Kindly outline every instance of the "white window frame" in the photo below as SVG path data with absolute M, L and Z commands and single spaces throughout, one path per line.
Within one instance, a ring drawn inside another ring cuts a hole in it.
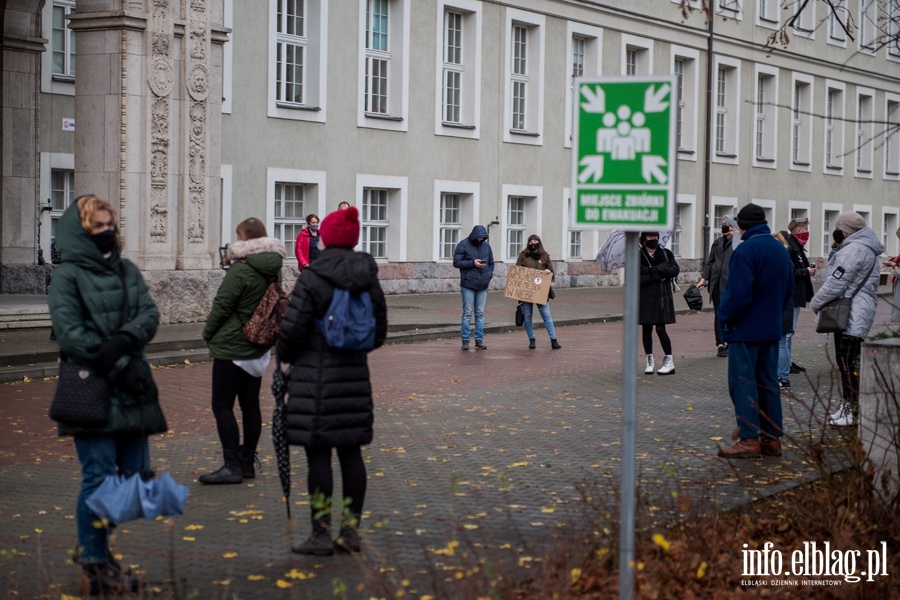
M 695 232 L 696 214 L 696 196 L 692 194 L 676 194 L 676 203 L 674 209 L 674 219 L 680 226 L 680 231 L 673 230 L 668 249 L 672 250 L 673 240 L 678 247 L 678 256 L 684 258 L 695 258 L 699 256 L 696 252 L 696 242 L 700 236 Z
M 388 0 L 388 53 L 367 49 L 367 0 L 359 0 L 358 47 L 358 84 L 357 123 L 358 127 L 408 132 L 409 96 L 410 42 L 410 5 L 413 0 Z M 375 58 L 388 60 L 387 69 L 387 110 L 386 114 L 366 112 L 366 62 Z
M 885 248 L 884 255 L 891 256 L 897 256 L 900 252 L 900 240 L 895 233 L 900 225 L 900 210 L 896 207 L 887 207 L 883 206 L 881 215 L 882 229 L 881 240 Z M 893 222 L 889 224 L 887 220 L 890 216 Z
M 747 0 L 710 0 L 715 2 L 715 7 L 716 14 L 724 18 L 734 19 L 739 22 L 743 17 L 742 4 Z
M 560 251 L 557 256 L 564 257 L 569 261 L 589 261 L 594 260 L 599 244 L 599 231 L 592 228 L 585 228 L 574 223 L 574 201 L 571 194 L 571 188 L 564 186 L 561 200 L 561 204 L 563 208 Z M 581 257 L 575 259 L 570 252 L 570 234 L 574 231 L 580 232 L 581 241 Z M 551 256 L 555 255 L 551 251 Z
M 653 74 L 653 40 L 628 34 L 621 34 L 621 63 L 620 74 L 626 77 L 628 68 L 627 59 L 628 51 L 632 50 L 636 52 L 636 70 L 634 75 L 638 77 L 649 76 Z
M 752 154 L 754 167 L 773 169 L 777 168 L 778 127 L 779 69 L 756 63 L 754 67 L 754 131 L 753 150 Z
M 855 133 L 854 142 L 854 175 L 859 178 L 872 179 L 874 171 L 874 148 L 876 143 L 875 136 L 874 114 L 875 108 L 875 90 L 868 88 L 856 87 L 856 104 L 854 129 Z
M 834 10 L 829 10 L 825 25 L 827 33 L 826 38 L 827 43 L 833 45 L 845 48 L 847 47 L 847 35 L 842 26 L 838 21 L 839 19 L 846 24 L 849 22 L 849 18 L 848 0 L 832 0 Z M 836 18 L 835 14 L 839 15 Z
M 823 174 L 842 176 L 844 167 L 844 154 L 845 106 L 846 88 L 845 83 L 826 79 L 825 86 L 823 117 L 824 138 L 823 143 Z M 832 92 L 836 93 L 838 102 L 834 103 L 831 97 Z M 829 148 L 831 153 L 831 160 L 829 165 Z
M 714 60 L 714 95 L 713 110 L 710 116 L 714 142 L 712 162 L 737 165 L 739 160 L 740 136 L 740 98 L 741 60 L 728 57 L 716 56 Z M 724 111 L 719 108 L 718 84 L 720 68 L 725 70 L 724 99 Z M 722 117 L 724 136 L 724 147 L 719 151 L 717 142 L 718 138 L 717 127 L 720 113 Z
M 886 58 L 890 61 L 900 61 L 900 0 L 887 0 L 887 31 Z
M 858 49 L 860 53 L 874 56 L 876 53 L 880 28 L 878 16 L 879 9 L 878 0 L 859 0 L 858 27 Z
M 41 13 L 42 35 L 47 41 L 47 49 L 41 53 L 41 91 L 45 93 L 75 96 L 75 76 L 53 73 L 53 50 L 52 46 L 53 34 L 53 7 L 59 4 L 74 7 L 76 2 L 72 0 L 55 2 L 48 0 L 44 5 Z M 69 31 L 69 21 L 66 20 L 66 30 Z M 65 116 L 75 117 L 74 112 L 70 115 Z M 70 38 L 66 35 L 67 43 Z M 77 58 L 77 48 L 75 54 Z
M 670 71 L 675 75 L 675 64 L 677 60 L 683 61 L 684 74 L 681 79 L 681 98 L 676 109 L 676 121 L 678 121 L 678 115 L 681 115 L 680 124 L 681 128 L 680 137 L 681 143 L 677 150 L 679 159 L 684 160 L 697 161 L 697 133 L 699 97 L 698 87 L 699 83 L 698 70 L 700 64 L 699 59 L 700 55 L 699 50 L 676 46 L 672 46 L 670 50 Z M 679 137 L 676 132 L 676 143 Z
M 757 6 L 756 25 L 765 28 L 776 30 L 780 27 L 781 0 L 757 0 Z
M 234 63 L 233 52 L 234 44 L 233 35 L 229 35 L 223 47 L 222 96 L 221 112 L 224 114 L 232 114 L 233 83 L 233 73 Z M 234 13 L 233 6 L 234 0 L 223 0 L 223 26 L 230 30 L 234 30 Z
M 574 37 L 583 40 L 584 51 L 583 60 L 583 77 L 595 77 L 601 74 L 603 29 L 567 20 L 566 71 L 564 148 L 571 148 L 573 143 L 574 111 L 574 94 L 573 59 Z
M 858 204 L 854 203 L 850 210 L 856 212 L 862 216 L 866 224 L 875 231 L 875 230 L 872 226 L 874 223 L 872 219 L 872 212 L 873 208 L 871 204 Z
M 220 216 L 221 222 L 220 235 L 221 245 L 224 245 L 225 241 L 229 239 L 232 231 L 233 185 L 233 165 L 227 164 L 220 164 L 221 191 L 222 195 L 221 212 Z
M 774 199 L 769 199 L 751 198 L 749 202 L 757 205 L 763 208 L 764 214 L 770 230 L 777 231 L 777 228 L 773 227 L 776 222 L 775 216 L 778 203 L 778 201 Z
M 801 14 L 797 14 L 799 10 L 803 5 L 805 0 L 793 0 L 793 15 L 797 17 L 793 27 L 793 35 L 804 38 L 811 39 L 815 39 L 816 22 L 816 7 L 818 3 L 813 1 L 808 2 Z
M 815 78 L 806 74 L 792 73 L 791 86 L 790 171 L 811 172 L 814 93 L 814 86 Z M 798 85 L 801 91 L 800 98 L 797 97 Z
M 735 215 L 738 208 L 738 197 L 711 196 L 710 201 L 710 210 L 707 225 L 712 232 L 711 241 L 715 241 L 719 237 L 721 237 L 721 222 L 723 217 L 727 215 Z
M 544 80 L 545 48 L 545 16 L 512 8 L 506 8 L 504 31 L 506 39 L 505 44 L 504 81 L 504 109 L 503 142 L 541 146 L 543 143 Z M 527 78 L 525 102 L 525 130 L 513 130 L 513 79 L 523 81 L 522 77 L 513 73 L 514 40 L 513 27 L 524 26 L 527 31 L 525 74 Z
M 389 233 L 386 237 L 387 245 L 387 259 L 377 259 L 381 262 L 403 262 L 407 261 L 408 241 L 407 231 L 408 225 L 408 178 L 404 176 L 388 176 L 364 174 L 356 174 L 356 206 L 360 211 L 361 225 L 364 225 L 362 211 L 364 189 L 371 188 L 388 190 L 388 225 Z
M 322 171 L 310 171 L 279 168 L 267 168 L 266 205 L 266 226 L 272 237 L 275 237 L 275 193 L 277 184 L 285 184 L 302 185 L 304 189 L 304 210 L 306 214 L 313 213 L 321 215 L 325 212 L 326 188 L 326 173 Z M 293 247 L 285 247 L 289 255 L 293 251 Z M 305 214 L 300 217 L 305 218 Z
M 787 218 L 784 222 L 783 220 L 784 226 L 773 226 L 770 222 L 770 228 L 773 232 L 781 230 L 787 230 L 787 226 L 792 219 L 799 218 L 806 218 L 811 220 L 811 202 L 800 200 L 788 200 L 788 211 Z
M 509 227 L 507 210 L 509 197 L 523 197 L 525 201 L 525 216 L 523 244 L 529 235 L 536 234 L 542 237 L 542 204 L 543 188 L 539 186 L 525 186 L 509 184 L 502 184 L 501 189 L 501 209 L 500 220 L 501 233 L 500 248 L 495 248 L 495 261 L 497 261 L 498 255 L 502 256 L 502 262 L 509 264 L 516 264 L 516 254 L 511 257 L 507 256 L 508 251 Z
M 477 217 L 480 213 L 480 182 L 440 180 L 434 180 L 434 197 L 433 242 L 432 261 L 440 263 L 452 262 L 452 258 L 443 260 L 440 256 L 441 205 L 442 195 L 446 193 L 460 195 L 460 241 L 466 238 L 477 223 Z
M 277 17 L 278 0 L 269 0 L 269 43 L 267 116 L 274 118 L 325 123 L 327 116 L 327 90 L 328 0 L 305 0 L 306 4 L 304 20 L 306 25 L 304 71 L 304 103 L 296 104 L 277 100 L 277 51 L 279 40 Z
M 827 202 L 822 204 L 820 221 L 821 225 L 820 230 L 822 237 L 819 247 L 824 253 L 820 256 L 827 257 L 830 252 L 833 239 L 832 232 L 834 230 L 835 222 L 839 214 L 844 211 L 843 205 L 838 203 L 831 203 Z M 828 218 L 829 213 L 833 215 L 833 220 Z
M 900 94 L 885 92 L 885 115 L 884 119 L 885 125 L 883 146 L 884 150 L 883 179 L 893 181 L 900 181 Z
M 481 96 L 482 30 L 483 16 L 482 3 L 474 0 L 438 0 L 437 7 L 436 39 L 435 118 L 435 135 L 439 135 L 475 139 L 480 139 Z M 444 63 L 444 44 L 445 19 L 448 12 L 460 14 L 462 18 L 461 64 Z M 460 102 L 460 121 L 456 123 L 445 122 L 444 107 L 444 85 L 445 69 L 459 72 L 461 81 Z
M 75 154 L 62 153 L 40 152 L 40 190 L 39 203 L 44 207 L 51 198 L 52 184 L 52 171 L 56 170 L 75 171 Z M 61 216 L 62 212 L 52 211 L 40 211 L 39 218 L 41 222 L 40 241 L 40 246 L 44 251 L 44 258 L 48 265 L 51 261 L 51 247 L 52 219 Z

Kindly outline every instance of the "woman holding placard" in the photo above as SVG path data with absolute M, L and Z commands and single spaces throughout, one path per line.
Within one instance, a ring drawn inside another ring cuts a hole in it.
M 526 246 L 518 255 L 516 265 L 534 269 L 541 270 L 553 278 L 554 274 L 552 263 L 549 255 L 544 249 L 540 237 L 533 233 L 528 239 Z M 560 349 L 562 347 L 557 340 L 549 306 L 549 299 L 553 297 L 552 287 L 547 303 L 537 305 L 550 338 L 552 350 Z M 523 303 L 524 326 L 529 339 L 529 349 L 535 349 L 536 345 L 533 327 L 533 303 Z

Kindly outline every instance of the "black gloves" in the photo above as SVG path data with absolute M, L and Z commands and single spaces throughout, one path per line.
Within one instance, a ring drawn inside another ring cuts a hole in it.
M 101 375 L 105 375 L 113 369 L 118 359 L 128 352 L 131 348 L 133 343 L 131 338 L 125 334 L 117 334 L 102 343 L 95 357 L 93 364 L 94 369 Z
M 121 372 L 118 378 L 125 390 L 135 396 L 140 396 L 146 393 L 150 388 L 149 375 L 148 370 L 143 369 L 142 360 L 138 358 L 133 358 Z

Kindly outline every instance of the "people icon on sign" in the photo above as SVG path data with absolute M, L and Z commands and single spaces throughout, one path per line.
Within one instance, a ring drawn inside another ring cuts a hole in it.
M 635 160 L 637 153 L 645 153 L 650 151 L 650 129 L 644 126 L 646 122 L 646 116 L 640 111 L 632 113 L 631 108 L 626 105 L 620 105 L 615 113 L 610 112 L 605 113 L 602 119 L 604 127 L 597 132 L 597 151 L 611 154 L 611 160 Z

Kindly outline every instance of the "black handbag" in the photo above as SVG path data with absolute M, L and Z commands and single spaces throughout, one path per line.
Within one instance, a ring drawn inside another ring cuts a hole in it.
M 556 296 L 553 288 L 552 285 L 549 289 L 548 296 L 548 300 L 551 300 L 555 298 Z
M 516 326 L 522 326 L 524 323 L 524 315 L 522 305 L 524 304 L 520 301 L 517 305 L 515 313 L 515 322 Z
M 102 425 L 108 421 L 111 397 L 111 384 L 107 377 L 98 375 L 91 367 L 67 362 L 59 362 L 59 378 L 57 388 L 48 414 L 53 421 L 91 425 Z
M 827 303 L 819 310 L 816 328 L 816 333 L 832 333 L 845 331 L 848 325 L 853 298 L 858 294 L 868 279 L 865 275 L 851 296 L 837 298 Z

